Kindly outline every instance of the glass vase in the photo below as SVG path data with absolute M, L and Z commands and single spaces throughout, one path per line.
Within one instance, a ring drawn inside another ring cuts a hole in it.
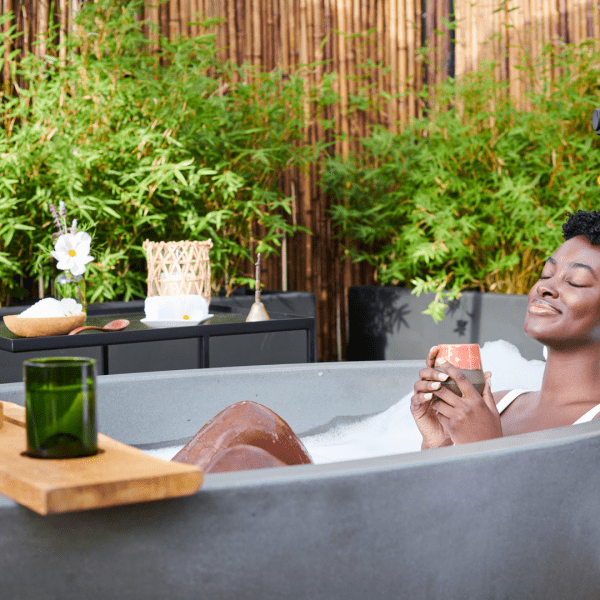
M 70 271 L 64 271 L 55 279 L 54 286 L 54 297 L 59 301 L 65 298 L 72 298 L 82 305 L 82 312 L 87 313 L 86 288 L 85 278 L 81 275 L 74 276 Z
M 28 455 L 39 458 L 72 458 L 97 454 L 96 410 L 95 405 L 96 376 L 94 359 L 71 357 L 53 357 L 25 360 L 23 366 L 26 416 L 27 450 Z

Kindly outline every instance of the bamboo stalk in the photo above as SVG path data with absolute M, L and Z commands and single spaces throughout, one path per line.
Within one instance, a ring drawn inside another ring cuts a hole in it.
M 550 46 L 550 51 L 547 62 L 548 78 L 550 81 L 554 81 L 555 77 L 554 72 L 554 63 L 555 33 L 557 24 L 556 19 L 556 3 L 551 0 L 544 0 L 544 16 L 545 24 L 544 29 L 545 43 Z
M 377 34 L 375 45 L 375 57 L 374 59 L 376 64 L 383 64 L 384 60 L 384 51 L 383 47 L 384 43 L 383 39 L 384 35 L 384 13 L 383 0 L 375 0 L 371 3 L 374 8 L 374 23 Z M 377 87 L 376 88 L 378 95 L 384 88 L 384 79 L 382 71 L 382 68 L 377 68 L 375 73 Z
M 48 0 L 38 0 L 37 29 L 36 41 L 39 43 L 37 49 L 37 55 L 41 57 L 46 55 L 46 50 L 48 29 L 49 9 Z
M 324 66 L 321 64 L 324 59 L 324 52 L 323 43 L 325 40 L 324 5 L 313 3 L 314 9 L 314 20 L 315 24 L 313 41 L 312 45 L 315 52 L 313 61 L 317 62 L 317 67 L 311 82 L 314 87 L 319 86 L 324 74 Z M 322 139 L 324 136 L 324 130 L 319 122 L 317 139 Z
M 504 11 L 502 9 L 501 3 L 495 0 L 490 2 L 490 9 L 492 10 L 494 17 L 494 27 L 493 31 L 494 41 L 494 57 L 497 62 L 495 71 L 496 75 L 496 81 L 503 81 L 503 56 L 504 50 L 503 46 L 502 25 Z
M 241 11 L 243 11 L 243 17 L 241 22 L 243 27 L 243 42 L 241 46 L 243 52 L 242 57 L 242 63 L 252 64 L 252 42 L 251 25 L 252 21 L 251 0 L 237 0 L 239 3 Z M 247 78 L 247 71 L 244 75 L 245 79 Z
M 538 93 L 542 93 L 543 89 L 543 81 L 544 75 L 547 71 L 548 67 L 546 58 L 544 58 L 543 52 L 546 39 L 545 32 L 544 5 L 547 0 L 535 0 L 536 4 L 536 35 L 538 45 L 537 52 L 539 66 L 536 67 L 537 76 L 536 78 Z
M 376 30 L 376 0 L 362 0 L 361 5 L 363 12 L 366 31 Z M 366 83 L 368 90 L 367 96 L 371 102 L 375 100 L 377 92 L 377 82 L 376 75 L 377 69 L 369 67 Z M 370 63 L 377 64 L 377 38 L 369 33 L 368 37 L 365 55 Z M 370 111 L 365 117 L 365 127 L 369 128 L 372 123 L 376 121 L 377 115 Z
M 180 13 L 178 10 L 178 0 L 172 0 L 168 3 L 169 19 L 169 39 L 174 41 L 180 33 Z
M 354 38 L 354 53 L 353 66 L 355 73 L 355 94 L 361 93 L 365 85 L 365 78 L 366 73 L 365 68 L 368 39 L 367 30 L 368 29 L 364 12 L 361 5 L 361 0 L 353 0 L 354 26 L 353 33 L 359 34 L 359 37 Z M 355 119 L 356 135 L 360 137 L 364 137 L 366 130 L 366 111 L 359 110 L 355 114 Z M 358 141 L 353 145 L 358 149 Z
M 288 24 L 288 47 L 289 49 L 288 53 L 289 59 L 288 68 L 290 72 L 294 72 L 298 61 L 299 52 L 298 49 L 298 42 L 296 38 L 299 16 L 296 11 L 296 2 L 293 0 L 287 0 L 286 7 L 288 18 L 287 20 Z
M 275 44 L 278 36 L 278 23 L 276 6 L 278 2 L 275 0 L 269 0 L 269 18 L 267 22 L 268 25 L 267 32 L 268 51 L 269 55 L 267 70 L 272 71 L 275 67 L 277 63 Z
M 446 81 L 449 75 L 450 42 L 450 30 L 447 26 L 443 24 L 442 17 L 449 21 L 450 17 L 450 0 L 443 0 L 440 4 L 441 12 L 438 20 L 439 22 L 438 28 L 443 31 L 444 37 L 440 38 L 441 44 L 441 80 Z
M 423 13 L 421 0 L 414 0 L 415 4 L 415 23 L 416 27 L 415 32 L 415 52 L 421 48 L 423 36 Z M 415 55 L 415 91 L 420 92 L 423 87 L 424 69 L 421 55 Z M 422 102 L 416 94 L 415 97 L 415 103 L 416 117 L 419 118 L 422 116 Z
M 584 6 L 583 4 L 582 9 L 584 11 L 586 23 L 586 39 L 592 39 L 594 34 L 593 27 L 593 22 L 592 11 L 593 9 L 591 0 L 585 0 Z
M 259 50 L 258 55 L 260 57 L 257 61 L 258 66 L 267 71 L 270 70 L 270 63 L 271 59 L 270 50 L 270 46 L 269 31 L 272 18 L 270 7 L 270 0 L 260 0 L 257 2 L 261 16 L 258 23 L 259 40 L 258 43 Z
M 190 21 L 189 32 L 190 37 L 194 38 L 198 36 L 200 32 L 200 27 L 196 23 L 200 20 L 199 7 L 199 0 L 189 0 L 189 17 Z M 232 0 L 227 0 L 230 2 Z
M 159 31 L 163 37 L 168 38 L 170 33 L 169 24 L 169 3 L 163 3 L 159 5 Z
M 339 20 L 339 16 L 337 8 L 337 0 L 329 0 L 330 4 L 330 9 L 332 17 L 332 30 L 331 53 L 332 62 L 331 65 L 331 71 L 335 73 L 336 77 L 333 83 L 333 89 L 341 99 L 340 65 L 339 54 L 339 33 L 332 33 L 340 30 Z M 341 112 L 341 101 L 337 101 L 332 105 L 334 132 L 335 139 L 334 146 L 335 155 L 341 155 L 342 151 L 342 145 L 339 135 L 341 132 L 342 123 Z
M 516 105 L 519 109 L 523 108 L 523 99 L 525 87 L 525 71 L 516 69 L 517 66 L 524 68 L 526 67 L 524 49 L 527 45 L 525 30 L 526 25 L 525 20 L 525 9 L 522 0 L 515 0 L 514 4 L 511 8 L 517 8 L 512 13 L 514 20 L 514 36 L 511 37 L 511 44 L 514 49 L 514 67 L 513 72 L 515 83 L 515 95 Z
M 354 94 L 358 95 L 362 86 L 362 82 L 364 59 L 364 54 L 363 50 L 365 42 L 365 36 L 366 28 L 362 21 L 362 13 L 360 9 L 360 0 L 352 0 L 351 27 L 350 32 L 358 36 L 352 38 L 352 42 L 353 50 L 351 56 L 351 62 L 349 66 L 349 72 L 354 72 L 354 78 L 351 82 Z M 364 131 L 364 112 L 359 110 L 354 113 L 350 126 L 351 132 L 357 137 L 362 136 Z M 357 148 L 358 142 L 354 141 L 354 148 Z M 352 131 L 352 125 L 354 125 L 354 131 Z
M 568 43 L 578 44 L 578 18 L 576 14 L 575 7 L 575 2 L 572 0 L 566 0 L 567 26 L 567 39 Z
M 8 94 L 11 88 L 11 81 L 10 66 L 8 61 L 10 52 L 12 49 L 12 45 L 7 37 L 5 37 L 4 44 L 4 61 L 2 74 L 3 82 L 3 89 L 5 94 Z M 4 10 L 6 15 L 13 10 L 12 0 L 5 0 Z M 12 24 L 11 22 L 6 22 L 3 28 L 3 34 L 7 34 Z
M 59 53 L 59 60 L 61 65 L 64 66 L 66 62 L 66 47 L 65 45 L 67 37 L 67 28 L 68 26 L 67 21 L 68 17 L 67 4 L 67 0 L 59 0 L 58 10 L 59 8 L 59 42 L 60 46 Z M 7 0 L 8 4 L 12 5 L 12 0 Z
M 310 195 L 311 185 L 310 178 L 304 171 L 300 175 L 300 195 L 298 204 L 300 223 L 310 229 L 312 225 L 313 213 L 310 201 Z M 306 0 L 300 0 L 299 6 L 299 65 L 307 65 L 307 60 L 308 33 L 307 26 L 307 11 Z M 313 280 L 314 273 L 313 264 L 312 240 L 306 235 L 304 235 L 304 250 L 302 260 L 303 272 L 310 289 L 314 292 L 315 288 Z M 306 136 L 310 135 L 309 131 L 306 131 Z M 306 115 L 306 104 L 304 108 Z
M 214 6 L 214 17 L 220 19 L 220 23 L 216 26 L 217 32 L 217 38 L 219 51 L 217 56 L 221 62 L 225 62 L 230 57 L 230 53 L 228 39 L 227 22 L 226 24 L 227 14 L 227 4 L 232 0 L 214 0 L 213 4 Z M 184 2 L 188 0 L 180 0 Z
M 579 44 L 584 41 L 585 37 L 584 31 L 585 31 L 584 23 L 582 18 L 581 9 L 582 5 L 581 0 L 573 0 L 573 8 L 575 15 L 575 22 L 576 40 L 576 44 Z
M 151 0 L 152 4 L 145 4 L 145 11 L 146 15 L 145 18 L 153 25 L 150 29 L 148 36 L 151 41 L 150 46 L 150 51 L 154 53 L 154 52 L 158 51 L 159 43 L 158 45 L 159 37 L 158 31 L 159 15 L 158 0 Z
M 30 51 L 30 33 L 29 24 L 27 18 L 27 12 L 24 3 L 21 7 L 21 11 L 23 23 L 23 54 L 24 58 Z
M 260 30 L 262 18 L 265 16 L 261 14 L 261 9 L 260 0 L 252 0 L 253 10 L 253 18 L 252 22 L 253 26 L 252 35 L 252 44 L 253 48 L 252 57 L 252 63 L 256 68 L 260 68 L 262 59 L 261 44 L 261 32 Z
M 504 4 L 504 8 L 501 12 L 500 24 L 501 32 L 502 59 L 501 57 L 502 64 L 501 75 L 503 82 L 509 82 L 508 63 L 509 59 L 508 58 L 508 32 L 507 28 L 508 20 L 508 8 L 507 4 Z
M 236 28 L 236 20 L 235 5 L 233 0 L 227 0 L 226 4 L 227 18 L 227 23 L 226 23 L 228 35 L 227 45 L 228 47 L 228 59 L 235 65 L 238 61 L 237 35 Z
M 587 17 L 586 4 L 586 0 L 579 0 L 578 5 L 579 12 L 580 16 L 580 38 L 582 42 L 586 40 L 588 36 L 587 33 Z
M 454 0 L 455 21 L 457 26 L 455 33 L 455 76 L 460 81 L 470 69 L 468 52 L 467 48 L 469 41 L 470 30 L 469 27 L 469 16 L 472 9 L 471 4 L 468 0 Z
M 466 49 L 467 61 L 467 68 L 468 72 L 474 71 L 478 66 L 478 61 L 477 50 L 478 46 L 477 42 L 476 17 L 476 0 L 472 2 L 465 0 L 467 8 L 467 29 L 468 29 Z
M 192 0 L 179 0 L 179 30 L 181 35 L 187 38 L 191 38 L 191 31 L 190 22 L 191 20 Z
M 417 14 L 417 10 L 415 4 L 415 0 L 406 0 L 406 10 L 405 14 L 406 28 L 407 60 L 407 71 L 409 95 L 408 96 L 408 117 L 413 118 L 417 115 L 416 104 L 416 67 L 415 62 L 416 58 L 417 32 L 416 26 Z
M 290 27 L 288 19 L 289 14 L 288 11 L 288 0 L 279 0 L 280 35 L 280 56 L 279 63 L 281 66 L 282 71 L 284 75 L 288 74 L 290 62 L 289 55 L 289 43 L 288 45 Z
M 397 5 L 395 0 L 389 0 L 389 33 L 390 41 L 389 46 L 390 50 L 389 63 L 391 70 L 389 93 L 394 97 L 398 94 L 398 50 L 397 46 L 398 40 L 398 12 Z M 398 100 L 393 100 L 390 104 L 388 128 L 395 132 L 397 131 L 398 113 Z
M 387 71 L 383 78 L 383 89 L 389 94 L 392 87 L 392 82 L 395 75 L 390 68 L 392 64 L 392 46 L 394 37 L 391 12 L 392 10 L 390 0 L 383 0 L 384 27 L 383 32 L 383 60 L 386 68 L 391 70 L 392 72 Z M 387 107 L 386 116 L 386 127 L 391 128 L 394 122 L 394 114 L 393 103 L 389 102 Z
M 339 69 L 340 103 L 340 108 L 341 132 L 344 137 L 341 144 L 342 155 L 344 159 L 347 159 L 349 154 L 349 146 L 347 137 L 349 132 L 348 127 L 347 106 L 348 108 L 348 90 L 346 77 L 347 73 L 347 64 L 346 41 L 343 35 L 338 35 Z M 343 0 L 337 0 L 338 23 L 342 31 L 347 31 L 344 6 Z
M 519 72 L 514 66 L 518 64 L 519 58 L 518 46 L 519 40 L 519 34 L 517 26 L 517 14 L 518 10 L 512 10 L 515 3 L 519 0 L 513 0 L 506 5 L 508 10 L 507 21 L 507 35 L 508 57 L 509 68 L 508 69 L 509 92 L 513 100 L 517 101 L 519 95 Z
M 437 84 L 441 82 L 443 74 L 443 53 L 444 43 L 442 21 L 443 9 L 445 0 L 435 0 L 434 9 L 435 11 L 433 27 L 433 36 L 435 47 L 434 55 L 435 59 L 434 78 L 434 83 Z

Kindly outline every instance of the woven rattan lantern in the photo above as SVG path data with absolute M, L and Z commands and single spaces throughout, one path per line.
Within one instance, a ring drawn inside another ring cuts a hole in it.
M 201 241 L 153 242 L 147 240 L 142 244 L 147 256 L 148 279 L 148 296 L 158 296 L 191 294 L 202 295 L 210 305 L 211 293 L 211 273 L 209 257 L 209 252 L 213 245 L 212 240 Z

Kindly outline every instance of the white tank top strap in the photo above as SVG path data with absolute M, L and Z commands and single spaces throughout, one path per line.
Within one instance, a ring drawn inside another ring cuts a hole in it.
M 508 392 L 507 392 L 505 396 L 497 403 L 497 409 L 500 414 L 520 395 L 527 392 L 527 390 L 521 389 L 514 389 Z
M 599 413 L 600 413 L 600 404 L 598 404 L 587 412 L 574 423 L 574 424 L 578 424 L 590 421 Z

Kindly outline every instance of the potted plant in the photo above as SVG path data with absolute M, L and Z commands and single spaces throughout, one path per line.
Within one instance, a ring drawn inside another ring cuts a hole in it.
M 253 285 L 253 271 L 244 272 L 259 251 L 265 260 L 279 249 L 281 238 L 303 229 L 289 220 L 293 199 L 280 191 L 278 177 L 285 168 L 303 166 L 310 159 L 310 148 L 296 142 L 303 139 L 305 93 L 300 72 L 282 80 L 279 73 L 266 73 L 219 62 L 214 36 L 204 34 L 171 42 L 161 36 L 158 52 L 152 52 L 143 28 L 152 25 L 139 20 L 139 3 L 117 4 L 105 0 L 82 5 L 77 24 L 59 49 L 58 38 L 48 37 L 45 56 L 10 54 L 8 71 L 19 81 L 10 100 L 0 106 L 0 119 L 7 126 L 0 128 L 0 172 L 6 184 L 0 191 L 0 303 L 5 303 L 10 295 L 36 294 L 50 296 L 55 266 L 49 259 L 52 248 L 50 205 L 62 200 L 70 217 L 94 229 L 94 259 L 86 268 L 87 303 L 145 298 L 147 269 L 143 241 L 212 240 L 211 262 L 214 290 L 225 289 L 228 294 L 239 286 Z M 67 61 L 52 58 L 67 53 Z
M 475 297 L 468 301 L 463 292 L 524 297 L 537 278 L 547 256 L 562 240 L 561 225 L 568 211 L 598 208 L 600 155 L 596 148 L 596 136 L 591 135 L 590 120 L 597 103 L 597 63 L 600 53 L 590 47 L 578 47 L 566 46 L 555 62 L 564 68 L 556 81 L 543 80 L 539 91 L 530 92 L 533 111 L 517 111 L 504 83 L 494 80 L 494 66 L 429 90 L 431 105 L 451 108 L 432 111 L 426 119 L 415 120 L 398 136 L 377 127 L 369 137 L 361 139 L 362 151 L 345 160 L 335 156 L 328 161 L 323 176 L 324 189 L 336 199 L 330 213 L 352 261 L 366 261 L 375 268 L 375 283 L 379 286 L 393 286 L 389 292 L 366 290 L 365 303 L 358 302 L 359 291 L 350 290 L 350 358 L 421 358 L 432 343 L 445 340 L 458 326 L 467 342 L 481 342 L 482 314 L 480 325 L 472 325 Z M 410 331 L 423 339 L 421 351 L 412 357 L 380 349 L 390 345 L 389 332 L 400 330 L 403 335 L 418 324 L 410 321 L 418 313 L 428 314 L 439 327 L 430 331 Z M 413 295 L 427 294 L 424 306 L 417 308 L 408 297 L 407 287 Z M 524 308 L 515 311 L 522 339 Z M 451 328 L 441 323 L 445 314 L 455 316 Z M 370 324 L 362 322 L 370 312 L 377 321 Z M 464 320 L 480 331 L 467 331 Z M 378 345 L 379 350 L 360 350 Z

